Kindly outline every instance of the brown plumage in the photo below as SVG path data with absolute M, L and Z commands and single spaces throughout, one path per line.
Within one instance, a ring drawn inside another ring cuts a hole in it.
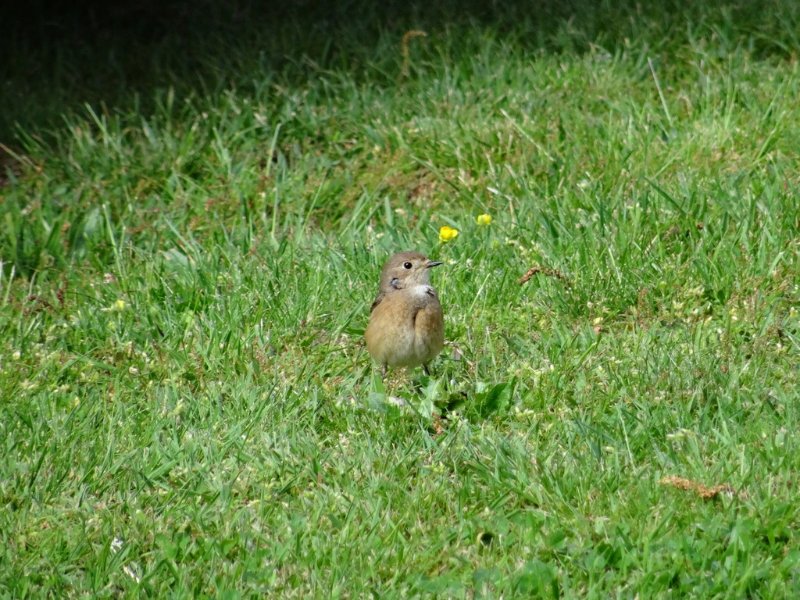
M 378 294 L 372 305 L 369 323 L 365 334 L 368 351 L 375 361 L 383 367 L 384 375 L 387 367 L 414 367 L 420 365 L 428 372 L 428 363 L 440 353 L 444 342 L 444 327 L 442 309 L 436 292 L 430 284 L 430 269 L 442 263 L 430 260 L 418 252 L 403 252 L 394 255 L 383 265 Z

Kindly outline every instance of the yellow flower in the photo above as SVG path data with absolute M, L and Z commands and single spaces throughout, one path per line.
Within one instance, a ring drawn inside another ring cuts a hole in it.
M 492 220 L 492 219 L 491 215 L 487 214 L 481 214 L 476 217 L 476 221 L 478 225 L 483 226 L 487 226 L 491 224 Z
M 445 243 L 450 241 L 454 239 L 459 235 L 459 231 L 456 229 L 445 225 L 440 228 L 439 233 L 439 238 L 440 242 Z
M 117 299 L 113 304 L 111 308 L 113 311 L 117 311 L 120 312 L 126 309 L 126 302 L 122 299 Z

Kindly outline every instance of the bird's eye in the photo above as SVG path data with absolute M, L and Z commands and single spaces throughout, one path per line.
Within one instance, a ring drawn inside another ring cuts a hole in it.
M 412 263 L 410 262 L 405 262 L 403 265 L 405 269 L 411 269 L 412 267 Z

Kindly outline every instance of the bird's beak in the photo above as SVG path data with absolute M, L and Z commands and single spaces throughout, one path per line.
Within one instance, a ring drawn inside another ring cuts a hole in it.
M 442 264 L 444 264 L 440 261 L 428 261 L 426 264 L 426 268 L 430 268 L 438 266 Z

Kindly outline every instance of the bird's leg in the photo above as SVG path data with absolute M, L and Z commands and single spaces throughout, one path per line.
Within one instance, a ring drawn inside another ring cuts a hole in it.
M 431 373 L 429 367 L 427 363 L 426 363 L 422 365 L 423 367 L 424 372 L 427 376 L 431 376 Z
M 388 370 L 388 365 L 384 364 L 382 367 L 382 380 L 384 380 L 385 381 L 387 376 Z

